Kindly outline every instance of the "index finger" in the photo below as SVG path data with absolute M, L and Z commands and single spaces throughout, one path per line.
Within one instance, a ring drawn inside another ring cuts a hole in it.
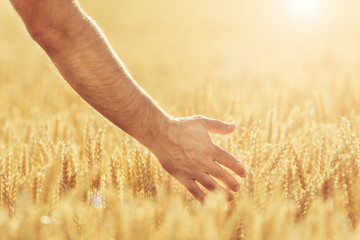
M 217 147 L 215 158 L 215 161 L 225 166 L 230 169 L 238 175 L 242 177 L 245 177 L 246 175 L 246 169 L 244 165 L 235 157 L 231 154 L 219 147 Z

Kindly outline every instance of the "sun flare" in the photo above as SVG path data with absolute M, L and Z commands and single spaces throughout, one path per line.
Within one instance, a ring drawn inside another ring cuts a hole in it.
M 304 18 L 309 19 L 307 18 L 312 18 L 318 14 L 320 9 L 320 5 L 319 0 L 292 0 L 291 6 L 292 10 L 292 14 L 297 18 Z

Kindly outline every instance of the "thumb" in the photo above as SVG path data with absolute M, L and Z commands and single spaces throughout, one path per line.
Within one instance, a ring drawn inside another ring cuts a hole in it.
M 233 123 L 229 123 L 218 120 L 213 119 L 204 117 L 203 116 L 200 120 L 203 125 L 209 132 L 219 134 L 228 134 L 234 131 L 235 127 L 235 124 Z

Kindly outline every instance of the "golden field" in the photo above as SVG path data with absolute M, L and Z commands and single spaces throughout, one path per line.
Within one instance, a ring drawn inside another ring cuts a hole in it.
M 22 23 L 7 1 L 0 1 L 0 239 L 248 239 L 360 239 L 360 181 L 360 65 L 359 4 L 355 1 L 329 1 L 315 17 L 295 17 L 287 1 L 233 1 L 169 1 L 161 0 L 105 1 L 85 0 L 80 3 L 87 13 L 98 23 L 133 76 L 156 101 L 173 116 L 180 117 L 199 114 L 237 123 L 237 128 L 233 134 L 226 136 L 211 136 L 215 142 L 243 161 L 250 170 L 246 179 L 238 178 L 242 186 L 232 202 L 226 202 L 221 194 L 210 194 L 204 205 L 200 205 L 184 188 L 165 172 L 151 153 L 92 109 L 66 84 L 41 49 L 28 36 Z

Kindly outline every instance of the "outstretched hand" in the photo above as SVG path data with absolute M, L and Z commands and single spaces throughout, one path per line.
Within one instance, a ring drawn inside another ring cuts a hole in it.
M 105 117 L 151 150 L 156 156 L 165 170 L 181 182 L 198 200 L 203 201 L 205 194 L 196 183 L 199 183 L 211 191 L 218 188 L 227 191 L 230 200 L 233 196 L 227 189 L 220 186 L 214 178 L 218 179 L 226 185 L 228 189 L 235 191 L 239 190 L 239 184 L 234 177 L 219 165 L 226 166 L 240 176 L 245 176 L 246 172 L 243 165 L 236 158 L 213 143 L 210 138 L 208 132 L 227 134 L 234 130 L 235 125 L 199 116 L 175 119 L 170 118 L 135 82 L 121 63 L 102 32 L 90 17 L 86 15 L 75 0 L 64 1 L 60 0 L 45 1 L 37 0 L 11 0 L 12 4 L 23 20 L 31 37 L 45 50 L 59 71 L 74 90 Z
M 173 119 L 172 123 L 167 127 L 166 138 L 160 138 L 158 145 L 154 152 L 163 168 L 185 186 L 192 195 L 201 202 L 204 202 L 205 194 L 198 185 L 198 182 L 210 191 L 221 189 L 226 192 L 228 196 L 228 200 L 232 200 L 233 196 L 228 189 L 237 192 L 240 186 L 237 180 L 227 171 L 221 165 L 225 166 L 241 177 L 246 177 L 246 171 L 244 165 L 232 155 L 213 143 L 208 132 L 219 134 L 230 134 L 235 128 L 235 124 L 227 123 L 221 121 L 200 116 L 190 117 Z M 222 187 L 214 178 L 222 182 L 227 188 Z

